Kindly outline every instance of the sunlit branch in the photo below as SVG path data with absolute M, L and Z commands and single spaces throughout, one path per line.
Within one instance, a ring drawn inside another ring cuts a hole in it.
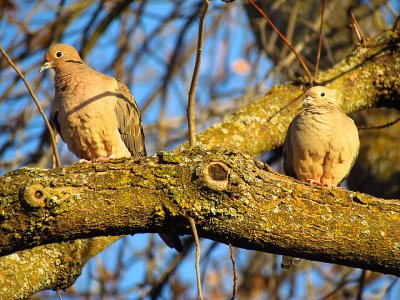
M 353 22 L 354 23 L 352 27 L 353 27 L 357 36 L 359 42 L 362 43 L 364 42 L 364 37 L 359 26 L 357 21 L 353 13 L 351 13 L 351 15 Z
M 198 289 L 199 299 L 203 300 L 201 284 L 200 275 L 200 265 L 199 267 L 200 261 L 200 249 L 199 238 L 197 232 L 196 226 L 193 218 L 189 217 L 188 219 L 189 219 L 192 231 L 195 239 L 196 253 L 196 262 L 195 266 L 196 270 L 197 284 Z
M 236 264 L 234 256 L 233 249 L 230 243 L 229 245 L 230 251 L 230 255 L 232 263 L 233 273 L 233 287 L 232 296 L 231 300 L 234 300 L 237 294 L 238 287 L 237 286 L 237 281 L 238 277 L 237 273 Z
M 189 133 L 189 146 L 192 147 L 196 146 L 196 126 L 194 106 L 195 104 L 195 95 L 196 89 L 199 73 L 201 62 L 201 58 L 203 45 L 204 27 L 204 22 L 207 11 L 210 4 L 209 0 L 204 0 L 202 8 L 200 12 L 199 21 L 199 28 L 197 46 L 197 50 L 195 64 L 191 83 L 189 93 L 187 112 Z

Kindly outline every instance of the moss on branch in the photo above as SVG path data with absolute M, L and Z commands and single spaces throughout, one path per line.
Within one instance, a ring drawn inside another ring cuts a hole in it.
M 333 188 L 311 187 L 269 170 L 265 165 L 236 151 L 199 147 L 180 152 L 160 152 L 158 156 L 85 165 L 75 165 L 55 170 L 22 169 L 10 173 L 0 179 L 2 183 L 1 196 L 3 222 L 0 231 L 3 238 L 0 242 L 0 253 L 4 255 L 27 248 L 49 243 L 96 236 L 130 234 L 142 232 L 176 232 L 180 234 L 190 234 L 189 224 L 184 216 L 195 218 L 200 236 L 243 248 L 289 255 L 378 271 L 400 276 L 400 242 L 397 237 L 400 224 L 400 204 L 395 201 L 380 200 L 364 194 Z M 46 195 L 43 206 L 26 206 L 26 190 L 32 187 L 42 191 L 39 196 Z

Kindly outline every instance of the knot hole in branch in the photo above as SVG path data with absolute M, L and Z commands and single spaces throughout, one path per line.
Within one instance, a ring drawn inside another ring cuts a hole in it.
M 23 195 L 23 197 L 26 203 L 31 207 L 37 208 L 41 207 L 45 207 L 45 200 L 48 196 L 46 191 L 44 187 L 40 185 L 32 185 L 25 187 Z
M 227 188 L 230 171 L 230 169 L 224 164 L 220 162 L 211 162 L 204 168 L 201 175 L 203 179 L 206 186 L 211 189 L 218 191 L 222 191 L 226 189 Z

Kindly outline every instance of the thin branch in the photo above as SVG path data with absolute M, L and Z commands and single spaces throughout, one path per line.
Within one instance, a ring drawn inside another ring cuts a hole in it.
M 362 270 L 362 271 L 358 280 L 359 281 L 359 285 L 357 297 L 356 299 L 358 300 L 362 300 L 363 298 L 363 293 L 365 285 L 366 271 L 367 270 Z
M 308 77 L 309 77 L 309 82 L 311 86 L 313 83 L 313 79 L 312 75 L 304 62 L 301 58 L 300 56 L 291 44 L 284 36 L 275 26 L 272 22 L 266 15 L 252 0 L 248 0 L 260 13 L 268 23 L 278 35 L 287 45 L 295 55 L 306 72 Z
M 61 289 L 57 289 L 56 291 L 60 300 L 62 300 L 62 296 L 60 290 Z
M 400 117 L 395 120 L 391 122 L 387 123 L 383 125 L 369 127 L 365 126 L 358 126 L 358 129 L 361 130 L 379 129 L 381 129 L 389 127 L 395 124 L 400 121 Z
M 229 244 L 231 260 L 232 261 L 233 273 L 233 289 L 232 296 L 231 300 L 234 300 L 237 294 L 237 281 L 238 277 L 237 272 L 235 260 L 233 250 L 231 244 Z
M 324 19 L 326 4 L 327 0 L 324 0 L 323 3 L 322 11 L 321 16 L 321 21 L 319 35 L 319 41 L 318 48 L 317 59 L 315 68 L 314 77 L 315 78 L 317 74 L 319 66 L 320 58 L 322 43 L 322 35 L 323 29 Z
M 203 4 L 202 8 L 200 12 L 199 21 L 199 28 L 197 46 L 197 50 L 195 63 L 192 80 L 190 86 L 188 102 L 187 113 L 189 132 L 189 147 L 193 147 L 196 146 L 196 126 L 194 106 L 195 104 L 195 95 L 196 89 L 199 73 L 201 62 L 201 58 L 203 45 L 204 27 L 204 22 L 207 11 L 210 4 L 209 0 L 203 0 Z
M 360 28 L 356 19 L 353 13 L 351 13 L 351 16 L 353 20 L 353 24 L 354 23 L 352 27 L 353 27 L 357 36 L 359 42 L 361 43 L 365 42 L 363 41 L 365 40 Z
M 199 238 L 197 232 L 196 226 L 193 218 L 189 217 L 188 217 L 191 227 L 195 239 L 196 251 L 196 262 L 195 266 L 196 270 L 197 283 L 199 298 L 201 300 L 203 300 L 201 284 L 200 275 L 200 269 L 199 265 L 200 259 L 200 249 Z
M 57 167 L 61 167 L 60 159 L 58 153 L 57 148 L 57 144 L 55 138 L 54 133 L 48 120 L 40 104 L 25 77 L 14 63 L 2 47 L 1 43 L 0 46 L 0 51 L 7 61 L 14 69 L 24 82 L 39 111 L 42 116 L 42 117 L 46 124 L 48 130 L 49 130 L 53 149 L 53 153 L 55 157 L 56 161 Z

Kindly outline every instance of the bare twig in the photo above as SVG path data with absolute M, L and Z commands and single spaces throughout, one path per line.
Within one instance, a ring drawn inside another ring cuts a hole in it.
M 325 10 L 327 0 L 324 0 L 321 14 L 321 21 L 319 35 L 319 40 L 318 49 L 317 58 L 314 75 L 314 79 L 316 76 L 318 71 L 320 59 L 321 50 L 322 42 L 322 36 L 324 20 Z
M 55 290 L 57 291 L 58 296 L 60 300 L 62 300 L 62 296 L 60 290 L 60 289 Z
M 232 261 L 233 273 L 233 289 L 232 296 L 231 300 L 234 300 L 237 294 L 237 278 L 238 278 L 236 266 L 233 250 L 231 244 L 229 244 L 231 260 Z
M 312 87 L 313 82 L 313 78 L 312 75 L 304 62 L 301 58 L 300 56 L 291 44 L 285 37 L 275 26 L 272 22 L 266 15 L 252 0 L 248 0 L 259 12 L 273 29 L 278 35 L 287 45 L 295 55 L 306 72 L 309 78 L 309 82 Z
M 54 133 L 48 120 L 40 104 L 25 77 L 11 59 L 2 47 L 1 43 L 0 46 L 0 51 L 7 61 L 14 69 L 24 82 L 39 111 L 43 118 L 50 133 L 51 141 L 53 149 L 53 153 L 56 159 L 57 167 L 61 167 L 60 159 L 57 150 L 57 146 L 55 138 Z
M 193 218 L 189 217 L 188 217 L 195 240 L 196 250 L 196 262 L 195 266 L 196 270 L 197 283 L 199 298 L 201 300 L 203 300 L 201 284 L 200 275 L 200 268 L 199 264 L 200 260 L 200 247 L 199 240 L 195 223 Z
M 359 285 L 357 297 L 357 300 L 361 300 L 364 298 L 362 297 L 363 293 L 365 284 L 366 270 L 362 270 L 358 282 L 359 280 Z
M 381 129 L 389 127 L 395 124 L 400 121 L 400 117 L 395 120 L 391 122 L 387 123 L 383 125 L 367 127 L 368 126 L 358 126 L 358 129 L 361 130 L 379 129 Z
M 194 106 L 195 104 L 195 95 L 196 89 L 199 73 L 201 62 L 201 58 L 203 45 L 204 27 L 204 22 L 207 11 L 210 4 L 209 0 L 203 0 L 203 4 L 202 8 L 200 12 L 199 21 L 199 28 L 197 46 L 197 50 L 195 63 L 192 80 L 190 86 L 188 102 L 187 113 L 189 132 L 189 147 L 194 147 L 196 144 L 196 126 Z
M 353 20 L 353 24 L 354 23 L 352 27 L 353 27 L 357 36 L 359 42 L 361 43 L 365 42 L 363 41 L 365 40 L 360 28 L 356 19 L 353 13 L 351 13 L 351 16 Z

